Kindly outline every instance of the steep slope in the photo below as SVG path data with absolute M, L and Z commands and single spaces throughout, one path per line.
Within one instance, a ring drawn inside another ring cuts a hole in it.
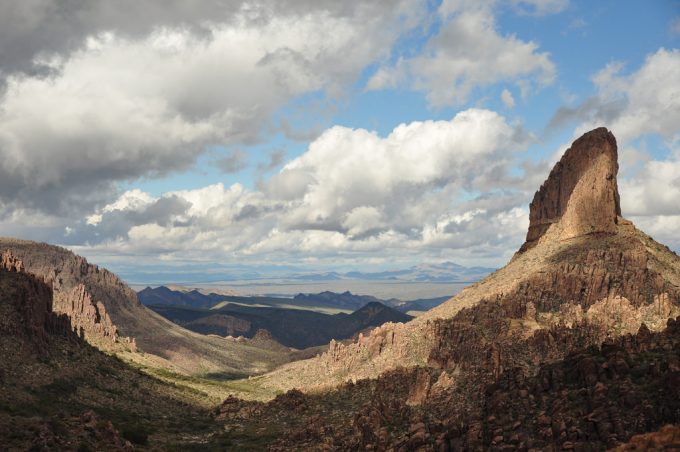
M 93 348 L 71 329 L 70 319 L 64 314 L 57 314 L 52 311 L 54 296 L 51 286 L 41 279 L 24 272 L 20 260 L 6 255 L 0 266 L 0 382 L 0 445 L 3 450 L 132 450 L 134 443 L 162 449 L 186 442 L 198 431 L 208 432 L 212 428 L 207 411 L 195 398 L 197 394 L 182 391 L 173 385 L 166 385 Z
M 427 368 L 400 369 L 384 373 L 380 377 L 346 384 L 322 394 L 307 394 L 293 390 L 267 403 L 241 401 L 230 397 L 220 406 L 218 418 L 227 425 L 224 443 L 236 448 L 248 448 L 258 444 L 275 451 L 298 450 L 394 450 L 398 451 L 525 450 L 604 450 L 618 445 L 636 435 L 656 430 L 667 424 L 680 422 L 680 317 L 670 321 L 662 333 L 653 333 L 643 326 L 636 335 L 619 336 L 596 347 L 576 350 L 565 358 L 540 366 L 534 375 L 527 375 L 519 368 L 508 369 L 490 384 L 483 368 L 465 372 Z M 632 439 L 631 444 L 656 446 L 660 450 L 677 450 L 677 428 L 667 427 L 662 432 Z M 265 431 L 268 435 L 250 436 L 246 431 Z M 651 450 L 646 448 L 623 446 L 625 450 Z
M 290 364 L 268 375 L 264 384 L 281 388 L 331 386 L 345 380 L 373 377 L 398 366 L 432 365 L 447 368 L 480 361 L 488 364 L 494 375 L 517 364 L 531 368 L 546 360 L 562 358 L 573 347 L 599 343 L 608 337 L 636 331 L 644 321 L 654 332 L 664 327 L 667 319 L 680 314 L 680 258 L 666 247 L 655 242 L 620 216 L 619 198 L 616 181 L 618 167 L 616 142 L 611 132 L 601 128 L 587 133 L 572 144 L 535 196 L 530 209 L 530 225 L 526 242 L 506 266 L 466 289 L 448 301 L 404 325 L 386 324 L 351 345 L 332 344 L 328 352 L 316 359 Z
M 266 371 L 286 361 L 287 357 L 279 352 L 260 348 L 248 344 L 234 343 L 221 338 L 204 336 L 184 329 L 158 315 L 140 304 L 134 291 L 109 271 L 90 264 L 84 259 L 63 248 L 45 244 L 6 238 L 1 238 L 0 248 L 23 262 L 26 272 L 45 280 L 54 291 L 54 311 L 66 314 L 70 319 L 72 327 L 90 343 L 105 351 L 116 352 L 121 356 L 146 366 L 167 368 L 184 373 L 199 373 L 220 372 L 246 376 Z

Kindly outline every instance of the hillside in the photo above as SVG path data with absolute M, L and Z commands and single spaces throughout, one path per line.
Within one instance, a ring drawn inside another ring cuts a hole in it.
M 114 352 L 125 359 L 146 367 L 169 369 L 176 372 L 192 374 L 217 372 L 245 376 L 264 372 L 286 361 L 288 357 L 277 351 L 244 343 L 236 343 L 220 338 L 201 335 L 184 329 L 156 314 L 139 303 L 136 293 L 112 273 L 89 263 L 84 259 L 63 248 L 51 245 L 0 237 L 0 250 L 6 250 L 22 261 L 27 272 L 47 281 L 54 291 L 54 311 L 68 315 L 73 328 L 77 329 L 88 342 L 105 351 Z
M 162 383 L 95 349 L 71 329 L 70 320 L 66 315 L 52 312 L 53 289 L 41 279 L 22 271 L 21 261 L 6 254 L 0 267 L 0 396 L 0 444 L 4 450 L 131 450 L 135 447 L 151 446 L 161 449 L 193 442 L 196 434 L 209 434 L 214 428 L 206 409 L 210 402 L 196 393 Z
M 373 377 L 398 366 L 426 365 L 433 362 L 445 365 L 465 359 L 495 360 L 499 369 L 515 363 L 514 351 L 518 342 L 527 344 L 554 336 L 553 330 L 563 324 L 563 348 L 546 347 L 535 360 L 565 356 L 571 343 L 596 344 L 608 337 L 637 331 L 643 322 L 654 331 L 664 328 L 666 319 L 680 314 L 680 258 L 666 247 L 654 241 L 621 216 L 616 178 L 618 169 L 616 140 L 606 129 L 596 129 L 579 138 L 565 154 L 535 196 L 530 208 L 530 226 L 526 242 L 508 264 L 481 281 L 465 289 L 453 298 L 404 325 L 384 325 L 360 341 L 346 346 L 338 344 L 316 360 L 292 363 L 270 374 L 266 379 L 271 386 L 288 388 L 313 385 L 332 385 L 344 380 Z
M 237 449 L 252 450 L 267 448 L 274 451 L 297 450 L 492 450 L 607 450 L 633 438 L 630 445 L 622 446 L 622 450 L 677 450 L 677 428 L 665 427 L 661 432 L 642 436 L 647 432 L 654 432 L 667 424 L 680 422 L 680 318 L 670 319 L 664 332 L 652 333 L 644 326 L 634 335 L 620 336 L 597 346 L 574 350 L 563 359 L 540 365 L 533 375 L 527 375 L 519 368 L 508 369 L 491 383 L 486 375 L 491 370 L 482 365 L 462 371 L 424 367 L 392 370 L 374 379 L 350 382 L 321 394 L 305 394 L 295 389 L 267 403 L 242 401 L 229 397 L 219 408 L 218 419 L 225 423 L 227 433 L 221 435 L 223 443 Z M 248 435 L 248 431 L 267 432 L 261 435 Z
M 606 341 L 631 341 L 617 338 L 640 331 L 661 332 L 666 328 L 668 319 L 680 315 L 680 256 L 654 241 L 621 216 L 616 178 L 618 168 L 616 140 L 607 129 L 596 129 L 577 139 L 557 163 L 531 203 L 528 239 L 507 265 L 436 308 L 406 324 L 386 324 L 351 345 L 333 344 L 326 353 L 314 359 L 289 364 L 258 379 L 260 386 L 281 389 L 297 388 L 321 398 L 340 383 L 382 376 L 374 392 L 358 398 L 373 400 L 366 406 L 349 404 L 356 422 L 353 428 L 375 435 L 393 446 L 399 443 L 399 434 L 415 435 L 431 445 L 439 439 L 425 434 L 441 428 L 440 420 L 426 419 L 418 409 L 395 418 L 400 411 L 389 394 L 399 390 L 408 394 L 409 405 L 432 404 L 440 391 L 457 402 L 440 441 L 451 439 L 453 426 L 468 444 L 489 444 L 505 434 L 472 422 L 482 415 L 487 403 L 481 398 L 485 387 L 495 385 L 514 373 L 533 379 L 547 364 L 567 359 L 570 353 L 582 353 Z M 539 414 L 556 412 L 559 408 L 532 398 L 530 404 Z M 617 437 L 605 440 L 612 444 L 622 441 L 631 433 L 623 428 Z M 556 444 L 566 445 L 569 435 L 559 436 L 562 426 L 558 422 Z M 624 382 L 617 379 L 613 391 L 623 391 Z M 677 422 L 671 413 L 664 419 Z M 663 401 L 650 401 L 651 407 Z M 617 428 L 609 423 L 603 429 Z
M 387 322 L 408 322 L 411 317 L 396 310 L 377 302 L 371 302 L 349 314 L 342 313 L 331 315 L 300 309 L 286 309 L 229 304 L 222 308 L 217 309 L 203 310 L 169 306 L 149 306 L 155 311 L 166 318 L 190 330 L 204 334 L 213 334 L 223 336 L 235 336 L 254 337 L 258 331 L 265 330 L 271 334 L 272 338 L 281 344 L 299 349 L 328 344 L 332 339 L 341 340 L 349 338 L 367 329 L 379 326 Z

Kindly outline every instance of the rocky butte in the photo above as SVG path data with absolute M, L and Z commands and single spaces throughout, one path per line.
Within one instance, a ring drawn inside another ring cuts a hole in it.
M 615 234 L 617 230 L 618 219 L 621 215 L 620 203 L 617 184 L 618 162 L 616 141 L 612 133 L 604 128 L 598 128 L 576 140 L 552 170 L 548 178 L 536 193 L 530 205 L 530 224 L 526 240 L 525 247 L 532 246 L 550 229 L 559 229 L 558 237 L 562 240 L 599 232 Z
M 412 450 L 540 449 L 563 450 L 598 450 L 622 444 L 633 435 L 658 430 L 665 423 L 679 423 L 678 390 L 680 379 L 678 323 L 670 320 L 680 315 L 680 257 L 622 218 L 617 183 L 617 144 L 612 132 L 600 127 L 578 138 L 560 159 L 534 197 L 530 207 L 530 224 L 526 241 L 506 266 L 466 289 L 447 302 L 406 324 L 386 324 L 349 345 L 332 342 L 327 352 L 313 359 L 289 364 L 261 378 L 257 384 L 274 389 L 300 389 L 290 399 L 275 400 L 266 407 L 246 409 L 268 414 L 254 423 L 276 415 L 277 406 L 288 403 L 306 407 L 290 418 L 274 448 L 313 447 Z M 318 408 L 323 397 L 346 400 L 349 423 L 324 424 L 330 414 Z M 232 399 L 223 417 L 229 425 L 236 405 Z

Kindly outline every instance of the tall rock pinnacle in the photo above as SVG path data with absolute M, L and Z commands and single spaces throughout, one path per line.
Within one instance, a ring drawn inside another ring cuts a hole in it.
M 530 205 L 530 224 L 526 240 L 525 248 L 534 244 L 550 229 L 554 229 L 557 238 L 561 240 L 598 232 L 616 233 L 617 219 L 621 214 L 617 180 L 618 165 L 616 140 L 612 133 L 603 127 L 592 130 L 577 139 L 553 168 L 548 178 L 536 193 Z

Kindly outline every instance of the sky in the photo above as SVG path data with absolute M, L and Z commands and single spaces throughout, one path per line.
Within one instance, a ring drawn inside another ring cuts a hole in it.
M 281 266 L 333 270 L 401 268 L 422 263 L 452 261 L 463 265 L 502 266 L 523 242 L 528 224 L 528 204 L 551 168 L 574 139 L 592 128 L 606 126 L 617 136 L 620 162 L 619 182 L 623 215 L 657 240 L 680 252 L 680 1 L 473 0 L 371 0 L 338 2 L 334 0 L 179 0 L 117 1 L 0 0 L 0 234 L 63 245 L 99 264 L 127 274 L 187 266 L 267 268 Z

